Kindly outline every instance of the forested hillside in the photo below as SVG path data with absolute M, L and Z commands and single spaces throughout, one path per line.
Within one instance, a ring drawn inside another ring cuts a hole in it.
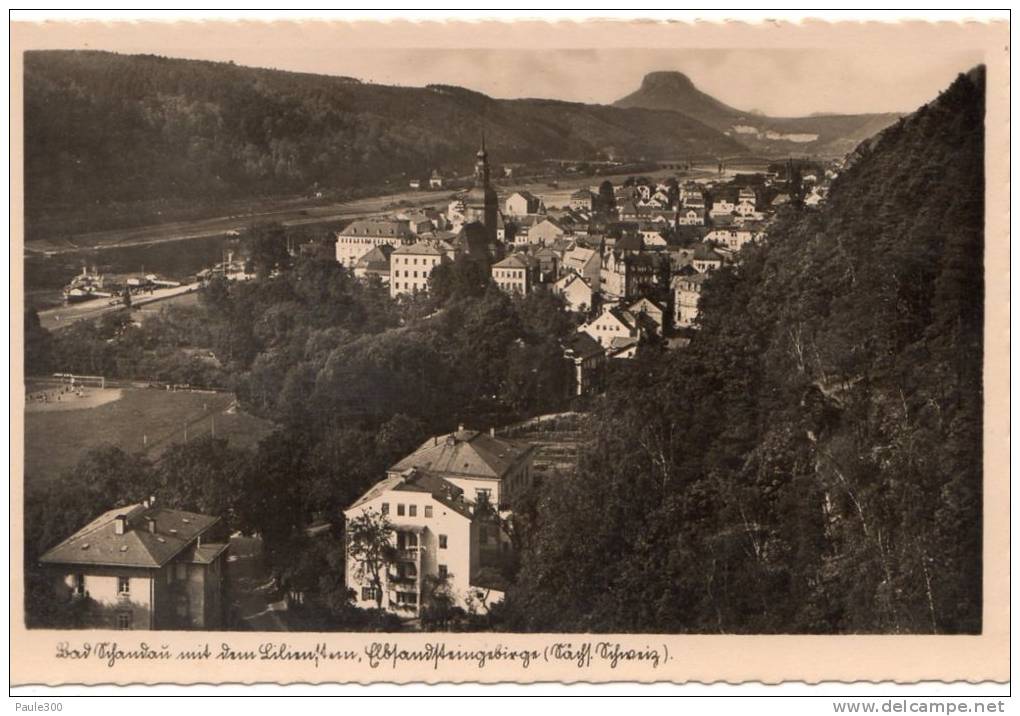
M 433 169 L 469 172 L 483 127 L 493 158 L 500 163 L 553 158 L 592 158 L 605 151 L 632 156 L 733 154 L 744 150 L 738 142 L 695 120 L 672 113 L 542 100 L 502 101 L 456 87 L 413 88 L 365 84 L 353 79 L 249 68 L 230 64 L 98 52 L 44 51 L 25 54 L 25 168 L 28 218 L 52 205 L 76 205 L 158 199 L 225 198 L 370 186 L 387 178 L 426 175 Z
M 603 408 L 590 419 L 592 447 L 575 474 L 545 484 L 516 586 L 509 595 L 510 628 L 545 631 L 667 632 L 972 633 L 981 631 L 981 585 L 984 69 L 960 77 L 938 99 L 886 130 L 834 184 L 829 201 L 819 210 L 789 209 L 771 228 L 766 246 L 744 248 L 739 265 L 718 271 L 706 284 L 700 330 L 688 349 L 640 361 L 616 377 Z

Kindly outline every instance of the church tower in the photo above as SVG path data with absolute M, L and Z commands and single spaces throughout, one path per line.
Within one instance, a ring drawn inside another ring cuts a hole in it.
M 483 225 L 485 238 L 490 253 L 495 252 L 497 247 L 498 200 L 496 192 L 490 182 L 490 172 L 484 134 L 483 132 L 480 148 L 476 154 L 474 185 L 464 198 L 465 208 L 465 221 L 470 222 L 477 222 Z

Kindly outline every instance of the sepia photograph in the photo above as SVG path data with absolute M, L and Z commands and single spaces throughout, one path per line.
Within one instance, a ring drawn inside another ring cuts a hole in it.
M 822 41 L 750 27 L 661 27 L 614 23 L 528 29 L 528 25 L 241 24 L 216 23 L 20 27 L 28 42 L 17 56 L 21 203 L 17 255 L 23 332 L 20 406 L 24 448 L 11 507 L 18 543 L 12 610 L 26 638 L 68 668 L 93 658 L 154 668 L 182 657 L 237 670 L 246 658 L 322 662 L 457 661 L 471 638 L 485 639 L 488 661 L 626 662 L 639 669 L 676 661 L 674 636 L 989 637 L 988 572 L 1007 569 L 1003 554 L 989 558 L 989 395 L 1005 390 L 1009 373 L 990 384 L 988 360 L 1007 358 L 1008 336 L 988 345 L 990 271 L 988 222 L 1009 212 L 988 202 L 989 94 L 1007 91 L 1008 27 L 914 26 L 924 44 L 896 40 L 896 26 L 818 27 Z M 528 646 L 540 635 L 561 635 L 562 650 Z M 345 652 L 348 637 L 376 645 Z

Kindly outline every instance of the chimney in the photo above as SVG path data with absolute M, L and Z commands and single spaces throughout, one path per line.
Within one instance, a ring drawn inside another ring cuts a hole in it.
M 154 519 L 149 516 L 145 517 L 147 529 L 148 533 L 156 534 L 156 523 Z
M 458 432 L 463 432 L 464 430 L 464 425 L 463 423 L 459 423 L 458 426 Z
M 490 437 L 492 437 L 494 438 L 496 434 L 495 431 L 495 427 L 493 426 L 491 427 L 490 428 Z
M 117 515 L 114 520 L 115 534 L 119 535 L 123 535 L 126 530 L 126 515 Z

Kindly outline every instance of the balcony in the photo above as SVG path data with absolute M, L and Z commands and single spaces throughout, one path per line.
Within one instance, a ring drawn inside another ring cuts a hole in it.
M 419 563 L 421 555 L 422 548 L 415 545 L 414 547 L 398 548 L 396 557 L 398 561 L 405 561 Z

